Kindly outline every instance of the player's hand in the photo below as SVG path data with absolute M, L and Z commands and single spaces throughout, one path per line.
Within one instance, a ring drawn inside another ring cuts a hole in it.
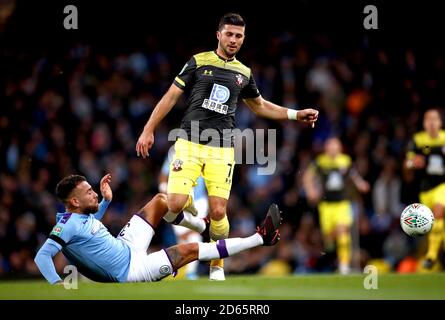
M 298 110 L 297 116 L 297 120 L 309 123 L 310 125 L 311 123 L 312 129 L 315 125 L 316 120 L 317 122 L 319 112 L 317 110 L 309 108 L 309 109 Z
M 306 196 L 309 203 L 313 205 L 317 204 L 317 203 L 319 200 L 319 193 L 317 191 L 313 190 L 309 191 L 308 189 L 306 192 Z
M 425 157 L 423 155 L 417 154 L 416 154 L 413 159 L 413 166 L 416 168 L 420 169 L 424 168 L 426 164 L 425 161 Z
M 109 184 L 111 181 L 111 175 L 109 174 L 107 174 L 101 179 L 100 184 L 100 190 L 103 198 L 107 201 L 111 201 L 112 199 L 112 192 L 111 188 Z
M 152 131 L 148 131 L 144 130 L 141 134 L 137 142 L 136 147 L 137 157 L 142 156 L 144 159 L 149 156 L 149 151 L 154 143 L 154 135 Z
M 370 191 L 371 187 L 370 189 L 370 184 L 366 181 L 361 181 L 357 186 L 358 190 L 362 193 L 366 193 Z

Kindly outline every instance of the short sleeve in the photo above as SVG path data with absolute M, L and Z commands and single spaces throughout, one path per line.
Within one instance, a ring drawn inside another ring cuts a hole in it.
M 194 57 L 192 57 L 184 66 L 180 72 L 177 76 L 174 81 L 174 84 L 181 89 L 186 89 L 192 81 L 196 68 L 196 61 Z
M 260 94 L 253 76 L 251 73 L 248 84 L 242 89 L 241 94 L 241 98 L 244 99 L 256 98 L 260 96 Z

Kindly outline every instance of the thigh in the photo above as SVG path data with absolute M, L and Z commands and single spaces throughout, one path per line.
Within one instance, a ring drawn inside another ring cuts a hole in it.
M 321 202 L 318 207 L 320 228 L 323 235 L 328 236 L 332 234 L 333 231 L 334 233 L 335 227 L 335 218 L 333 210 L 333 204 L 328 202 Z
M 127 279 L 128 282 L 147 282 L 158 281 L 167 276 L 173 273 L 173 271 L 171 263 L 164 249 L 150 254 L 143 254 L 137 253 L 133 254 L 130 264 L 130 268 L 129 273 Z
M 175 145 L 175 155 L 169 166 L 169 174 L 167 190 L 168 193 L 189 194 L 196 183 L 196 181 L 201 174 L 203 165 L 198 156 L 199 152 L 199 145 L 190 142 L 179 138 Z
M 141 217 L 137 215 L 133 215 L 127 224 L 120 232 L 116 239 L 118 239 L 125 242 L 129 245 L 131 249 L 137 252 L 141 252 L 146 253 L 150 244 L 152 237 L 150 236 L 152 232 L 153 228 Z
M 340 226 L 338 225 L 350 227 L 352 224 L 353 219 L 352 218 L 352 214 L 351 203 L 348 201 L 342 201 L 338 203 L 337 203 L 334 209 L 333 210 L 335 213 L 336 218 L 335 225 L 338 226 Z
M 208 192 L 208 196 L 215 196 L 223 198 L 227 200 L 229 197 L 232 184 L 233 175 L 235 164 L 233 148 L 213 148 L 221 150 L 214 150 L 208 157 L 203 160 L 205 164 L 202 173 Z
M 435 187 L 434 189 L 422 192 L 419 195 L 419 199 L 420 203 L 421 203 L 432 209 L 432 208 L 434 204 L 434 195 Z
M 431 209 L 433 209 L 433 206 L 438 204 L 444 206 L 445 206 L 445 184 L 440 184 L 440 185 L 433 189 L 433 203 Z

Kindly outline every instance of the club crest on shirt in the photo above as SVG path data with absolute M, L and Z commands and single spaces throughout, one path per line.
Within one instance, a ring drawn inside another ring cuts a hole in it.
M 177 159 L 173 162 L 172 166 L 173 164 L 173 166 L 172 170 L 176 172 L 181 171 L 182 169 L 183 161 L 179 159 Z
M 239 86 L 241 86 L 243 82 L 243 78 L 241 74 L 237 74 L 236 77 L 236 84 Z

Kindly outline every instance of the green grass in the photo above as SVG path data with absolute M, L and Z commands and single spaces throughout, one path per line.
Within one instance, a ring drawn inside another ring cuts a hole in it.
M 368 290 L 364 289 L 365 274 L 359 274 L 346 276 L 334 275 L 306 275 L 279 277 L 245 276 L 229 276 L 225 282 L 210 282 L 206 277 L 193 281 L 179 279 L 162 281 L 155 283 L 104 284 L 87 282 L 79 282 L 78 290 L 67 290 L 62 286 L 52 286 L 43 281 L 6 281 L 0 282 L 0 300 L 7 299 L 17 300 L 24 299 L 116 299 L 149 300 L 153 299 L 160 300 L 199 300 L 204 299 L 208 300 L 221 299 L 249 300 L 276 299 L 285 300 L 306 299 L 338 299 L 342 300 L 353 299 L 377 299 L 381 300 L 390 299 L 398 300 L 413 299 L 445 300 L 445 273 L 413 274 L 408 275 L 392 274 L 383 274 L 378 276 L 378 289 Z

